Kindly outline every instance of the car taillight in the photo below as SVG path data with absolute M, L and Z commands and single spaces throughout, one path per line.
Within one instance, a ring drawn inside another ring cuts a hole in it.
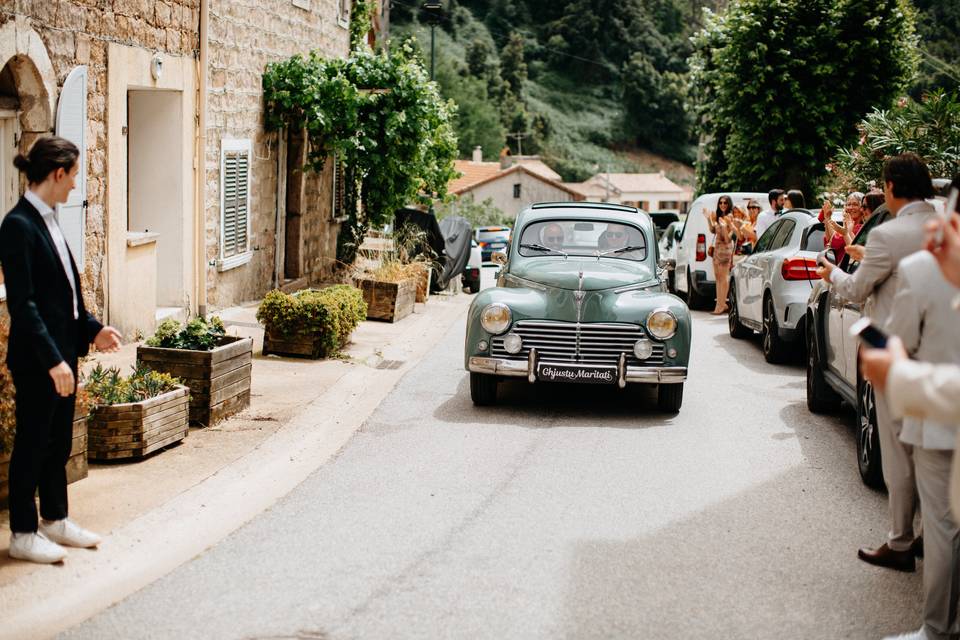
M 478 242 L 478 246 L 482 248 L 487 246 L 490 243 L 484 242 Z
M 706 243 L 706 239 L 704 234 L 698 234 L 697 238 L 696 249 L 696 261 L 698 262 L 705 261 L 707 256 Z
M 816 272 L 817 264 L 814 259 L 806 258 L 790 258 L 783 261 L 781 273 L 784 280 L 815 280 L 819 278 Z

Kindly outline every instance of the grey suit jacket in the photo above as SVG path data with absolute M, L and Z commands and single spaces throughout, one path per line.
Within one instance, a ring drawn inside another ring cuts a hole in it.
M 907 351 L 919 361 L 936 364 L 960 364 L 960 314 L 953 307 L 953 301 L 960 291 L 945 279 L 935 258 L 928 251 L 920 251 L 902 260 L 898 266 L 899 283 L 893 302 L 893 307 L 887 323 L 887 331 L 901 338 Z M 956 427 L 960 425 L 960 420 L 943 423 L 924 417 L 909 416 L 904 419 L 900 439 L 906 443 L 929 449 L 952 450 L 954 446 Z
M 934 207 L 925 201 L 916 201 L 904 206 L 894 219 L 878 226 L 871 231 L 867 241 L 865 257 L 852 275 L 835 268 L 831 275 L 831 286 L 839 296 L 853 302 L 863 303 L 863 315 L 870 316 L 880 327 L 884 326 L 891 312 L 898 282 L 897 267 L 903 258 L 922 249 L 925 241 L 925 224 L 930 217 L 936 214 Z

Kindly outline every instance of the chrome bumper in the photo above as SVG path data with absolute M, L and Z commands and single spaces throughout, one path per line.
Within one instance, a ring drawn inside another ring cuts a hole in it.
M 536 380 L 535 372 L 536 366 L 533 358 L 526 360 L 511 360 L 499 358 L 474 356 L 470 357 L 468 368 L 470 372 L 481 373 L 509 377 L 526 377 L 531 383 Z M 620 366 L 618 370 L 618 381 L 621 388 L 627 383 L 673 384 L 686 382 L 687 374 L 687 367 L 642 367 Z

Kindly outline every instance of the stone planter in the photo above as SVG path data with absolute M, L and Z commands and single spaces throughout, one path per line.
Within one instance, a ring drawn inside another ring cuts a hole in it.
M 137 350 L 137 361 L 155 371 L 170 374 L 180 379 L 190 390 L 190 423 L 201 426 L 207 426 L 236 413 L 250 405 L 253 339 L 227 336 L 221 340 L 221 344 L 210 351 L 159 348 L 140 345 Z
M 361 279 L 357 281 L 356 286 L 361 289 L 368 309 L 366 318 L 395 322 L 413 313 L 417 290 L 417 280 L 411 278 L 397 283 L 385 282 Z
M 101 406 L 93 409 L 88 425 L 88 459 L 103 461 L 141 458 L 160 449 L 184 439 L 189 432 L 189 389 L 183 385 L 173 390 L 140 402 Z
M 72 447 L 66 467 L 67 477 L 67 482 L 72 483 L 88 477 L 87 446 L 88 441 L 87 430 L 88 415 L 85 409 L 81 416 L 79 410 L 75 414 L 73 424 Z M 8 506 L 9 488 L 9 465 L 11 453 L 0 453 L 0 507 Z

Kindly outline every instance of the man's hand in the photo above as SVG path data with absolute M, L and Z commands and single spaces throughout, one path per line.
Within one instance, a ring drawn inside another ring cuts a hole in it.
M 98 351 L 105 352 L 113 352 L 118 351 L 122 343 L 122 336 L 116 329 L 110 326 L 106 326 L 98 333 L 94 340 L 94 345 Z
M 59 364 L 49 370 L 49 374 L 53 380 L 56 391 L 60 396 L 65 397 L 72 395 L 75 391 L 75 380 L 73 372 L 69 365 L 65 361 L 61 361 Z
M 860 355 L 861 369 L 863 377 L 874 385 L 874 388 L 882 393 L 885 391 L 888 374 L 890 369 L 895 362 L 908 359 L 908 355 L 899 337 L 894 336 L 889 339 L 887 349 L 863 349 Z
M 831 283 L 831 276 L 834 269 L 837 267 L 831 263 L 827 262 L 826 264 L 822 263 L 821 262 L 816 271 L 817 271 L 818 276 L 828 283 Z
M 861 245 L 846 245 L 845 250 L 850 257 L 852 261 L 858 262 L 862 261 L 865 256 L 866 251 L 865 246 Z

